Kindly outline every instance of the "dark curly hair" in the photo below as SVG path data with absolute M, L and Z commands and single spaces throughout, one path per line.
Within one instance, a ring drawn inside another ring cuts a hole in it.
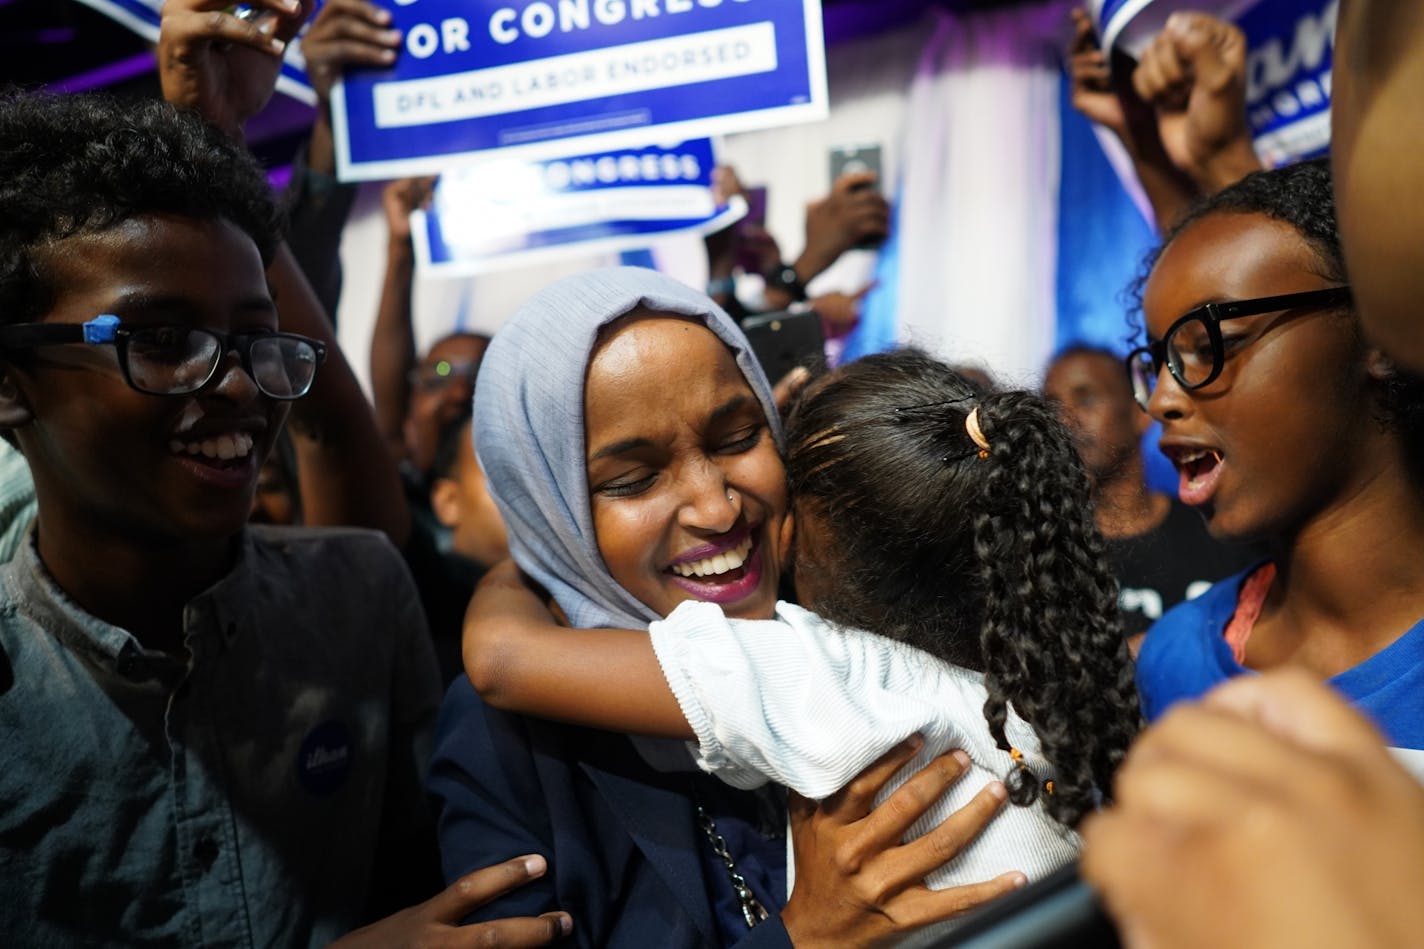
M 1196 202 L 1167 231 L 1158 245 L 1147 253 L 1129 290 L 1136 332 L 1142 331 L 1142 304 L 1146 283 L 1162 253 L 1187 228 L 1204 218 L 1218 213 L 1261 214 L 1294 228 L 1315 249 L 1320 267 L 1318 275 L 1329 282 L 1346 283 L 1345 266 L 1336 217 L 1329 159 L 1320 158 L 1251 173 L 1229 186 Z
M 136 216 L 154 213 L 226 219 L 253 238 L 265 264 L 270 262 L 282 234 L 282 222 L 262 171 L 252 157 L 198 117 L 159 101 L 123 100 L 101 95 L 69 95 L 8 91 L 0 96 L 0 322 L 20 322 L 40 318 L 53 304 L 54 291 L 35 252 L 50 243 L 80 234 L 102 232 Z
M 1117 587 L 1093 521 L 1086 477 L 1070 436 L 1046 402 L 1026 391 L 979 393 L 950 367 L 922 352 L 908 349 L 865 357 L 844 366 L 808 387 L 788 417 L 788 474 L 799 509 L 808 505 L 831 538 L 816 555 L 842 565 L 813 606 L 831 621 L 876 631 L 986 675 L 985 719 L 1000 748 L 1010 751 L 1004 730 L 1008 704 L 1033 727 L 1057 776 L 1045 803 L 1052 817 L 1072 827 L 1109 793 L 1112 775 L 1141 723 L 1136 691 L 1117 601 Z M 1026 806 L 1039 798 L 1041 784 L 1025 769 L 1008 765 L 1005 777 L 1013 803 Z M 966 417 L 975 407 L 990 448 L 984 458 L 966 431 Z
M 1203 218 L 1217 214 L 1258 214 L 1289 225 L 1315 250 L 1316 274 L 1330 283 L 1348 283 L 1337 218 L 1329 158 L 1320 158 L 1253 173 L 1192 206 L 1148 256 L 1130 291 L 1134 304 L 1135 333 L 1142 333 L 1142 302 L 1146 282 L 1163 251 L 1186 229 Z M 1401 433 L 1408 462 L 1417 480 L 1424 484 L 1424 377 L 1398 369 L 1391 377 L 1379 383 L 1377 421 Z M 1365 343 L 1357 318 L 1350 309 L 1347 316 L 1354 322 L 1362 353 Z

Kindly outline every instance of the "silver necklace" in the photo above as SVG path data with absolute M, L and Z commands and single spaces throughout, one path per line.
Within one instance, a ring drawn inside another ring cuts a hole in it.
M 753 928 L 770 916 L 767 909 L 762 905 L 736 867 L 725 840 L 717 830 L 712 819 L 701 805 L 697 805 L 696 812 L 700 826 L 710 843 L 715 854 L 723 863 L 734 892 L 738 900 L 740 910 L 749 928 Z

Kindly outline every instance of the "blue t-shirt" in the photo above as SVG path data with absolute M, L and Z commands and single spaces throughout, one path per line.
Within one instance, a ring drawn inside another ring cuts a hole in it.
M 1223 632 L 1234 614 L 1241 585 L 1252 570 L 1247 570 L 1219 582 L 1199 598 L 1176 605 L 1150 628 L 1137 661 L 1136 676 L 1144 713 L 1150 723 L 1177 701 L 1197 698 L 1227 679 L 1250 671 L 1237 662 Z M 1395 747 L 1424 750 L 1424 618 L 1390 645 L 1363 662 L 1326 680 L 1356 707 L 1371 716 Z

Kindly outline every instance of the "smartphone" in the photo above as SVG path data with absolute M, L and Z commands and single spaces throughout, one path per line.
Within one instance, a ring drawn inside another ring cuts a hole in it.
M 760 273 L 764 266 L 765 251 L 762 245 L 766 239 L 767 188 L 763 186 L 745 187 L 743 193 L 748 206 L 747 214 L 733 226 L 737 228 L 739 252 L 736 265 L 745 272 Z
M 880 191 L 881 159 L 881 147 L 877 145 L 858 145 L 832 148 L 830 152 L 830 176 L 833 184 L 846 174 L 855 174 L 870 171 L 877 176 L 875 182 L 858 185 L 852 190 L 869 189 Z M 886 235 L 878 235 L 861 240 L 855 247 L 864 250 L 878 248 L 884 241 Z
M 825 368 L 825 339 L 820 316 L 810 309 L 799 311 L 776 311 L 754 315 L 742 320 L 742 328 L 758 361 L 773 385 L 795 368 L 804 367 L 814 375 Z
M 879 189 L 879 177 L 881 173 L 881 147 L 877 145 L 859 145 L 831 148 L 830 153 L 830 179 L 833 184 L 844 175 L 868 172 L 876 173 L 877 179 L 875 184 L 865 186 Z
M 739 221 L 738 225 L 750 226 L 765 228 L 767 205 L 767 188 L 763 186 L 753 186 L 743 188 L 743 194 L 748 206 L 747 214 Z

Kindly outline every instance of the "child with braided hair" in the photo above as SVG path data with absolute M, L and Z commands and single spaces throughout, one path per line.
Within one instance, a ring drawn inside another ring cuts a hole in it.
M 970 770 L 909 832 L 922 834 L 985 787 L 1003 782 L 1002 794 L 1014 805 L 926 882 L 937 889 L 1016 870 L 1039 879 L 1076 856 L 1076 824 L 1102 801 L 1140 719 L 1114 586 L 1092 518 L 1087 482 L 1070 436 L 1043 400 L 1025 391 L 981 395 L 944 363 L 916 350 L 901 350 L 849 363 L 809 385 L 789 415 L 787 469 L 794 500 L 798 605 L 778 603 L 774 620 L 729 620 L 711 596 L 685 601 L 646 631 L 564 629 L 510 564 L 497 568 L 482 583 L 467 614 L 464 652 L 467 672 L 485 701 L 497 707 L 605 728 L 657 736 L 693 738 L 697 764 L 737 788 L 776 781 L 813 800 L 831 796 L 888 749 L 918 733 L 925 745 L 881 797 L 936 755 L 962 748 Z M 665 567 L 692 585 L 728 582 L 743 569 L 735 537 Z M 652 463 L 591 474 L 590 494 L 644 490 L 666 475 Z

